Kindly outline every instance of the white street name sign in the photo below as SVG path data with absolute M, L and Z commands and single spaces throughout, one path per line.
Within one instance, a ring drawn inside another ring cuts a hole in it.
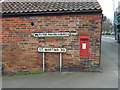
M 40 48 L 42 47 L 38 48 L 38 52 L 66 52 L 66 48 Z
M 34 37 L 57 37 L 70 36 L 70 33 L 68 32 L 63 32 L 61 33 L 32 33 Z

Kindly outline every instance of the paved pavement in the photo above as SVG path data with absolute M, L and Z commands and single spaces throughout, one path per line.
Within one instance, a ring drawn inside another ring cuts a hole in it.
M 118 44 L 113 38 L 115 37 L 111 36 L 103 36 L 102 41 L 102 52 L 101 63 L 101 67 L 102 67 L 104 71 L 102 73 L 98 72 L 64 72 L 45 73 L 43 74 L 23 76 L 3 76 L 3 88 L 117 88 L 118 86 Z

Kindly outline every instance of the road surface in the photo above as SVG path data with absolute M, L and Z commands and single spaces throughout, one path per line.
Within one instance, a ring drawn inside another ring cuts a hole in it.
M 102 37 L 102 41 L 101 54 L 102 52 L 101 59 L 101 67 L 103 68 L 103 72 L 99 73 L 101 72 L 54 72 L 35 75 L 21 76 L 3 76 L 3 88 L 118 88 L 118 43 L 115 41 L 113 36 L 104 36 Z

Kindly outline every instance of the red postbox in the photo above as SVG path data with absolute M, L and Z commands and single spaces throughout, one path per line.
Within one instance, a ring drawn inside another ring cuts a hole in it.
M 87 35 L 80 35 L 80 58 L 89 58 L 89 36 Z

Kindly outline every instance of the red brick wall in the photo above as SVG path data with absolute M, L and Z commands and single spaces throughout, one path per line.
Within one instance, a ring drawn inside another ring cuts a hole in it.
M 3 36 L 2 38 L 3 42 L 2 46 L 3 46 L 2 50 L 3 50 L 2 54 L 3 66 L 3 71 L 8 73 L 15 72 L 31 71 L 32 72 L 37 71 L 41 71 L 42 69 L 42 53 L 38 53 L 37 48 L 40 47 L 60 47 L 67 48 L 67 52 L 63 54 L 63 68 L 68 68 L 80 67 L 81 69 L 84 67 L 90 67 L 99 64 L 100 56 L 100 39 L 102 14 L 89 14 L 91 15 L 85 14 L 79 14 L 73 15 L 68 14 L 66 15 L 40 16 L 33 16 L 13 17 L 3 17 L 2 24 L 2 32 Z M 59 70 L 59 53 L 45 53 L 45 70 L 48 71 L 55 71 Z M 90 39 L 90 45 L 89 49 L 90 57 L 86 59 L 83 58 L 83 59 L 79 57 L 79 35 L 89 35 Z M 77 35 L 73 35 L 69 37 L 51 37 L 37 38 L 32 36 L 32 32 L 33 34 L 35 32 L 75 32 L 79 33 Z M 31 22 L 34 22 L 34 26 L 31 26 Z

